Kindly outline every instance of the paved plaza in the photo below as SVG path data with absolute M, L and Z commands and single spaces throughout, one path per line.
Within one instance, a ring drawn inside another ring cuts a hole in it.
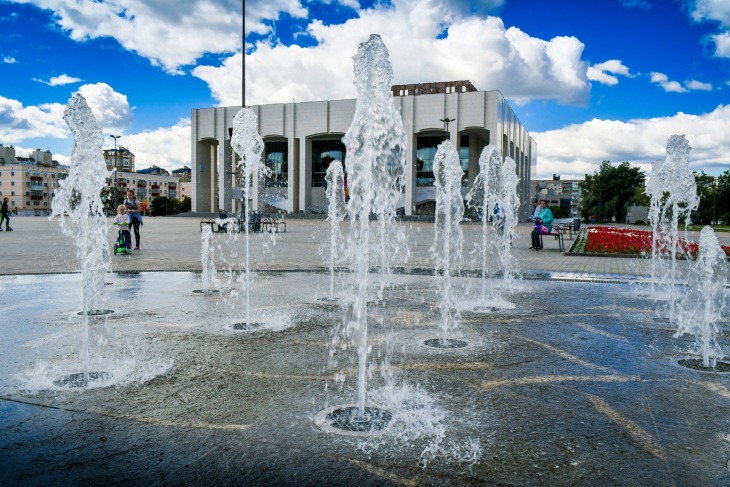
M 429 257 L 433 224 L 424 222 L 403 222 L 412 246 L 408 263 L 377 298 L 377 285 L 368 306 L 370 361 L 367 401 L 392 413 L 391 426 L 378 435 L 359 437 L 325 432 L 314 423 L 318 413 L 356 400 L 357 357 L 343 325 L 353 273 L 338 273 L 335 290 L 342 302 L 323 302 L 330 289 L 321 246 L 328 241 L 326 221 L 289 218 L 286 234 L 253 236 L 251 251 L 256 274 L 252 283 L 252 318 L 262 326 L 246 333 L 233 329 L 243 316 L 241 285 L 221 272 L 221 294 L 193 294 L 201 286 L 198 218 L 146 218 L 141 252 L 112 258 L 115 272 L 105 280 L 106 307 L 115 313 L 90 321 L 90 371 L 108 373 L 110 385 L 78 391 L 55 386 L 53 381 L 79 371 L 81 281 L 72 245 L 55 222 L 40 218 L 14 218 L 15 232 L 0 234 L 4 275 L 0 276 L 0 334 L 0 476 L 7 485 L 39 485 L 466 486 L 728 486 L 730 449 L 730 377 L 682 368 L 676 362 L 692 348 L 691 337 L 675 338 L 664 303 L 650 298 L 648 286 L 636 283 L 649 269 L 643 259 L 564 256 L 552 240 L 541 253 L 528 250 L 530 225 L 520 225 L 514 249 L 527 278 L 501 303 L 477 312 L 480 279 L 463 276 L 452 281 L 459 298 L 460 322 L 453 336 L 469 344 L 461 350 L 428 350 L 422 342 L 439 336 L 439 289 Z M 465 224 L 465 270 L 478 270 L 479 226 Z M 214 235 L 219 268 L 243 244 Z M 730 336 L 719 336 L 722 347 L 730 348 Z
M 130 256 L 114 256 L 112 267 L 113 271 L 174 271 L 201 271 L 201 244 L 200 217 L 147 217 L 142 228 L 142 250 Z M 0 247 L 3 257 L 0 263 L 0 274 L 71 272 L 79 269 L 72 240 L 61 233 L 58 222 L 40 217 L 19 217 L 11 219 L 16 232 L 0 233 Z M 251 258 L 252 268 L 263 270 L 310 269 L 326 265 L 329 240 L 329 229 L 327 221 L 307 219 L 287 219 L 286 234 L 252 234 Z M 513 247 L 521 270 L 584 274 L 649 275 L 648 261 L 632 258 L 566 256 L 559 252 L 557 242 L 551 237 L 545 237 L 545 249 L 540 252 L 529 250 L 532 225 L 523 223 L 517 226 L 517 239 Z M 413 221 L 402 223 L 410 245 L 410 256 L 405 267 L 434 267 L 429 252 L 433 239 L 433 223 Z M 481 226 L 477 224 L 463 224 L 462 228 L 464 236 L 464 270 L 480 270 L 480 258 L 475 249 L 481 241 Z M 730 244 L 730 233 L 717 233 L 720 244 Z M 110 249 L 117 235 L 112 228 L 109 232 Z M 223 245 L 226 235 L 215 234 L 215 240 Z M 691 232 L 690 239 L 698 239 L 700 232 Z M 573 240 L 565 238 L 566 248 L 573 244 Z M 344 222 L 341 226 L 346 233 L 350 223 Z

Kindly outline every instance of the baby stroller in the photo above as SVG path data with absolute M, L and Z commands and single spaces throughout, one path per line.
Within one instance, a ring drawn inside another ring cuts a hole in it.
M 132 253 L 130 249 L 126 248 L 123 233 L 122 231 L 118 231 L 118 236 L 117 240 L 114 245 L 114 255 L 128 255 Z

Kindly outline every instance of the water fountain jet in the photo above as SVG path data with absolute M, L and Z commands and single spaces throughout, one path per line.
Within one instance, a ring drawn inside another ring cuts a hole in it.
M 679 360 L 680 365 L 703 370 L 714 370 L 718 364 L 718 360 L 725 356 L 717 339 L 722 313 L 725 307 L 725 286 L 727 279 L 727 257 L 710 226 L 705 226 L 701 232 L 699 243 L 699 252 L 688 277 L 688 290 L 684 298 L 678 305 L 677 321 L 678 329 L 674 336 L 679 337 L 685 334 L 690 334 L 695 336 L 697 346 L 702 354 L 702 360 L 692 359 Z M 730 371 L 730 364 L 722 363 L 725 370 Z
M 73 145 L 68 177 L 60 181 L 56 196 L 52 203 L 52 216 L 59 216 L 63 233 L 73 238 L 81 268 L 82 288 L 82 340 L 80 355 L 82 372 L 59 380 L 57 385 L 61 387 L 87 387 L 91 381 L 104 382 L 108 377 L 107 372 L 89 372 L 89 318 L 111 310 L 102 310 L 104 278 L 111 268 L 111 258 L 107 236 L 107 224 L 100 193 L 106 186 L 107 171 L 103 156 L 103 135 L 89 106 L 81 93 L 75 93 L 64 108 L 64 118 L 73 136 Z

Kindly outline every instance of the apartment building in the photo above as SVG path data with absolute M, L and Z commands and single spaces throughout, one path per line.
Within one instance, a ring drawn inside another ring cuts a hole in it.
M 154 198 L 160 196 L 164 196 L 170 198 L 178 198 L 178 190 L 179 180 L 177 176 L 171 176 L 163 169 L 158 172 L 151 168 L 150 169 L 132 173 L 118 171 L 111 174 L 106 180 L 108 188 L 116 186 L 120 192 L 125 192 L 131 189 L 135 191 L 138 199 L 149 206 Z
M 579 184 L 582 180 L 561 180 L 560 175 L 554 174 L 551 180 L 535 180 L 536 197 L 537 201 L 546 199 L 548 206 L 558 206 L 565 210 L 573 217 L 579 216 L 579 212 L 581 200 L 581 194 Z
M 110 171 L 116 168 L 117 171 L 128 172 L 135 172 L 135 156 L 127 148 L 120 146 L 119 148 L 107 149 L 103 151 L 104 159 L 108 170 Z
M 68 174 L 68 167 L 64 166 L 53 160 L 51 152 L 37 149 L 31 153 L 29 157 L 16 156 L 14 147 L 0 144 L 0 198 L 9 197 L 9 210 L 17 215 L 24 216 L 46 216 L 50 215 L 52 203 L 58 183 Z

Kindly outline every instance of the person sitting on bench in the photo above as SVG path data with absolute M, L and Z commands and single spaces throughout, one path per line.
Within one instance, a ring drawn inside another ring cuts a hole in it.
M 547 228 L 547 233 L 551 233 L 552 231 L 553 215 L 551 211 L 547 206 L 546 200 L 541 200 L 540 202 L 539 211 L 533 220 L 535 223 L 535 228 L 532 232 L 532 245 L 531 249 L 538 251 L 542 248 L 540 237 L 540 228 L 543 226 Z

